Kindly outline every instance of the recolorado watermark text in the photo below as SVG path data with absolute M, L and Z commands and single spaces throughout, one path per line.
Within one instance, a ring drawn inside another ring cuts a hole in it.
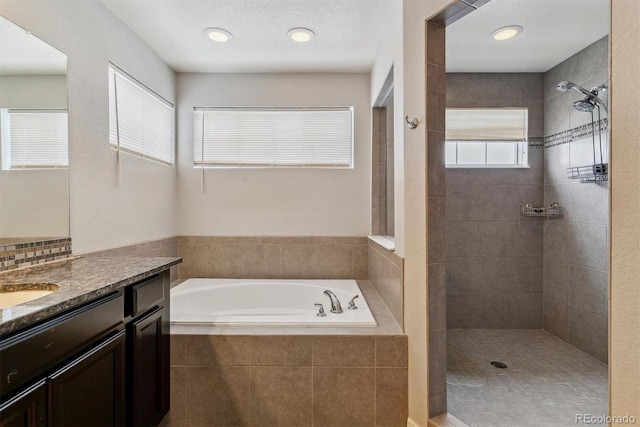
M 621 424 L 636 424 L 636 418 L 630 415 L 618 416 L 601 415 L 585 414 L 576 414 L 575 419 L 576 424 L 582 424 L 586 425 L 595 424 L 606 424 L 610 425 Z

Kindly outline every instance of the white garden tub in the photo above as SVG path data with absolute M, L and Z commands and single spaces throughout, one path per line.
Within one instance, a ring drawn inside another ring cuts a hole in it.
M 315 280 L 209 279 L 191 278 L 171 289 L 171 324 L 271 325 L 334 327 L 376 326 L 376 322 L 355 280 Z M 337 295 L 344 313 L 338 314 L 330 313 L 331 305 L 329 297 L 323 293 L 328 289 Z M 317 317 L 318 308 L 313 305 L 321 302 L 326 313 L 326 317 Z M 356 295 L 360 296 L 355 301 L 357 309 L 349 311 L 348 302 Z

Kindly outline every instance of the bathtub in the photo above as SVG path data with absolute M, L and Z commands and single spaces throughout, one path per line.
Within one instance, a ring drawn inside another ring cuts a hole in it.
M 214 279 L 191 278 L 171 289 L 171 309 L 170 316 L 172 324 L 270 325 L 334 327 L 376 326 L 376 322 L 355 280 L 342 280 Z M 330 312 L 331 306 L 329 297 L 323 294 L 324 290 L 330 290 L 336 294 L 343 308 L 343 313 L 335 314 Z M 317 317 L 318 308 L 313 305 L 321 302 L 326 313 L 326 317 Z M 357 310 L 348 310 L 348 302 L 356 295 L 360 296 L 355 301 Z

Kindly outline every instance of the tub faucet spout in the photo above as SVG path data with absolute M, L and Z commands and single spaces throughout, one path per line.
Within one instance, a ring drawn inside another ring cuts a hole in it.
M 329 290 L 325 290 L 324 293 L 326 295 L 330 298 L 331 304 L 331 308 L 330 312 L 338 314 L 343 312 L 341 305 L 337 297 L 333 292 Z

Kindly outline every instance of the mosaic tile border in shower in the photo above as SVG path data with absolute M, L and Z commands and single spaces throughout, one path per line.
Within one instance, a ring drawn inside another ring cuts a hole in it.
M 544 143 L 545 139 L 542 137 L 529 137 L 528 139 L 528 143 L 529 147 L 534 148 L 544 148 Z
M 601 126 L 602 133 L 608 133 L 608 119 L 605 118 L 593 123 L 589 123 L 570 129 L 548 136 L 544 138 L 544 147 L 549 148 L 555 146 L 572 142 L 583 138 L 592 134 L 594 124 L 597 126 Z
M 20 243 L 16 243 L 0 245 L 0 271 L 4 271 L 65 259 L 70 257 L 72 252 L 72 247 L 71 238 L 62 238 Z

